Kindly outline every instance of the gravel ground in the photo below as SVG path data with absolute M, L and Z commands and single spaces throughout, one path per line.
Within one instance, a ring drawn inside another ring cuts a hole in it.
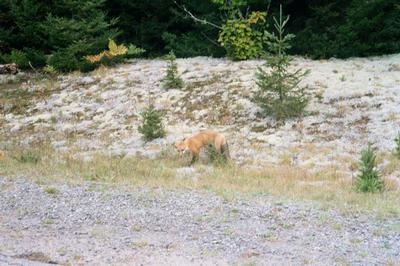
M 379 218 L 364 214 L 342 214 L 334 210 L 323 210 L 310 203 L 300 203 L 283 201 L 267 196 L 259 196 L 248 199 L 227 200 L 210 192 L 200 191 L 135 188 L 89 183 L 74 185 L 60 183 L 49 185 L 37 184 L 25 178 L 11 179 L 0 176 L 0 265 L 42 265 L 46 264 L 123 265 L 292 265 L 310 264 L 315 265 L 363 265 L 400 264 L 400 218 Z

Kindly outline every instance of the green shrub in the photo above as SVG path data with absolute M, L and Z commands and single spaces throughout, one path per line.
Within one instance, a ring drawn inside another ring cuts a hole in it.
M 50 56 L 48 61 L 48 65 L 52 67 L 56 70 L 60 72 L 69 72 L 78 69 L 79 64 L 79 60 L 76 58 L 74 54 L 67 50 L 64 49 L 57 52 Z
M 360 172 L 357 177 L 356 184 L 356 190 L 359 192 L 375 192 L 382 191 L 384 187 L 383 181 L 379 178 L 379 172 L 376 168 L 376 161 L 375 163 L 376 158 L 375 151 L 369 143 L 368 147 L 361 152 L 360 168 Z
M 279 22 L 274 17 L 274 25 L 278 35 L 268 33 L 266 37 L 266 42 L 272 54 L 271 56 L 266 56 L 266 62 L 263 66 L 259 68 L 256 74 L 258 89 L 253 100 L 262 108 L 266 114 L 274 117 L 279 120 L 302 115 L 309 99 L 305 96 L 304 88 L 300 88 L 298 85 L 303 77 L 308 74 L 308 71 L 297 70 L 291 73 L 289 69 L 292 58 L 286 54 L 286 50 L 290 48 L 290 42 L 295 36 L 291 34 L 284 35 L 284 28 L 289 18 L 283 20 L 282 15 L 282 10 L 281 8 Z M 265 68 L 271 68 L 271 71 L 266 70 Z
M 396 135 L 398 136 L 394 139 L 396 147 L 395 145 L 394 155 L 396 156 L 396 158 L 400 159 L 400 132 Z
M 49 65 L 45 65 L 47 66 L 43 67 L 42 71 L 47 74 L 52 75 L 56 75 L 57 73 L 57 72 L 54 67 L 53 67 Z
M 46 57 L 43 51 L 38 50 L 30 48 L 24 48 L 23 51 L 26 55 L 26 56 L 33 67 L 42 67 L 46 65 Z
M 178 73 L 177 64 L 175 61 L 176 59 L 175 55 L 172 50 L 166 57 L 167 61 L 168 59 L 168 64 L 166 72 L 166 76 L 163 78 L 162 83 L 163 88 L 168 89 L 179 89 L 183 88 L 184 84 L 183 80 L 181 78 Z
M 10 54 L 6 54 L 2 56 L 1 56 L 3 60 L 1 60 L 5 63 L 16 63 L 20 69 L 28 69 L 32 67 L 41 67 L 45 65 L 46 63 L 46 58 L 43 52 L 41 51 L 29 48 L 25 48 L 21 51 L 22 50 L 12 50 Z
M 246 18 L 241 17 L 227 20 L 223 26 L 218 39 L 219 42 L 226 50 L 228 57 L 235 60 L 243 60 L 257 58 L 264 54 L 264 38 L 267 32 L 265 31 L 266 23 L 266 12 L 253 12 Z
M 145 140 L 148 141 L 158 138 L 164 137 L 166 133 L 165 132 L 162 122 L 162 114 L 156 110 L 152 104 L 142 112 L 141 117 L 142 115 L 142 124 L 138 127 L 138 131 L 142 134 Z
M 7 63 L 13 63 L 17 64 L 20 69 L 25 69 L 29 68 L 29 60 L 27 56 L 23 51 L 17 50 L 12 50 L 10 54 L 3 55 L 3 60 Z
M 83 60 L 79 62 L 78 65 L 77 69 L 82 72 L 89 72 L 94 70 L 99 65 L 97 64 L 91 63 L 87 61 Z
M 128 50 L 125 55 L 126 58 L 134 58 L 139 56 L 145 52 L 145 50 L 136 46 L 132 44 L 129 44 L 128 49 Z
M 215 145 L 207 145 L 205 151 L 206 154 L 212 163 L 216 165 L 224 165 L 227 163 L 227 159 L 225 155 L 223 153 L 219 153 L 214 146 Z

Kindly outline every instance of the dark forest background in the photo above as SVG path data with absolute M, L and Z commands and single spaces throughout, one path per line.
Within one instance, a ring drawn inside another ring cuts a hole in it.
M 225 57 L 225 50 L 218 45 L 218 29 L 202 24 L 196 23 L 179 7 L 184 6 L 198 17 L 222 25 L 225 15 L 215 3 L 205 0 L 177 0 L 180 6 L 169 0 L 153 0 L 149 1 L 129 0 L 112 1 L 108 0 L 0 0 L 0 63 L 28 59 L 35 67 L 48 64 L 51 59 L 56 66 L 58 61 L 70 60 L 64 69 L 85 68 L 80 64 L 87 64 L 79 59 L 86 55 L 98 53 L 106 47 L 109 37 L 120 43 L 133 44 L 146 50 L 144 57 L 155 57 L 173 50 L 178 57 L 206 56 Z M 320 58 L 380 55 L 400 52 L 400 0 L 394 0 L 288 0 L 272 1 L 269 8 L 268 19 L 277 14 L 281 3 L 285 14 L 290 15 L 290 20 L 286 30 L 296 35 L 290 53 L 316 58 Z M 265 0 L 248 0 L 243 12 L 256 10 L 265 12 L 269 2 Z

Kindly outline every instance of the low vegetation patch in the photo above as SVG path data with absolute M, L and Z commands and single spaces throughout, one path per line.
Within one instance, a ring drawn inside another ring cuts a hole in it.
M 223 153 L 219 153 L 213 145 L 208 145 L 205 150 L 206 153 L 208 157 L 213 164 L 217 166 L 223 166 L 227 164 L 228 162 L 227 158 L 226 157 Z
M 31 105 L 35 100 L 47 98 L 49 96 L 55 91 L 58 90 L 58 82 L 46 75 L 41 75 L 39 74 L 35 75 L 31 74 L 31 75 L 22 76 L 16 80 L 5 84 L 0 84 L 0 112 L 5 114 L 9 113 L 20 114 L 24 113 Z M 30 91 L 26 88 L 28 85 L 36 88 Z
M 14 159 L 20 163 L 24 163 L 37 164 L 40 160 L 41 159 L 39 154 L 38 154 L 34 151 L 25 151 L 13 156 Z
M 44 192 L 48 193 L 46 194 L 54 195 L 58 193 L 59 191 L 54 187 L 48 187 L 44 189 Z
M 400 215 L 400 191 L 384 191 L 380 193 L 358 193 L 352 185 L 351 179 L 340 177 L 336 172 L 328 170 L 313 174 L 303 169 L 288 165 L 271 165 L 264 168 L 254 169 L 238 166 L 233 163 L 226 167 L 218 167 L 200 162 L 194 165 L 193 179 L 188 176 L 180 176 L 178 169 L 186 166 L 185 162 L 179 159 L 178 155 L 169 150 L 162 153 L 159 158 L 151 159 L 136 157 L 109 156 L 102 154 L 94 154 L 92 160 L 88 161 L 77 158 L 75 153 L 59 153 L 54 151 L 46 145 L 34 150 L 41 159 L 32 164 L 27 164 L 13 156 L 6 157 L 0 167 L 3 174 L 9 177 L 26 176 L 45 183 L 57 181 L 79 183 L 85 181 L 110 183 L 133 186 L 162 187 L 180 189 L 192 189 L 209 190 L 217 193 L 229 200 L 236 195 L 248 196 L 271 195 L 293 200 L 310 200 L 318 202 L 328 208 L 338 208 L 344 211 L 373 211 L 381 215 Z M 8 148 L 7 153 L 12 154 L 13 150 Z

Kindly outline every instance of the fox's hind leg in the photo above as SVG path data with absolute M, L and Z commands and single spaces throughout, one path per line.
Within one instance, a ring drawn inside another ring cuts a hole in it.
M 223 154 L 225 158 L 229 160 L 231 158 L 230 155 L 229 150 L 229 146 L 227 142 L 225 142 L 222 146 L 222 154 Z
M 214 144 L 215 150 L 220 154 L 222 153 L 223 147 L 222 143 L 219 139 L 215 139 Z

